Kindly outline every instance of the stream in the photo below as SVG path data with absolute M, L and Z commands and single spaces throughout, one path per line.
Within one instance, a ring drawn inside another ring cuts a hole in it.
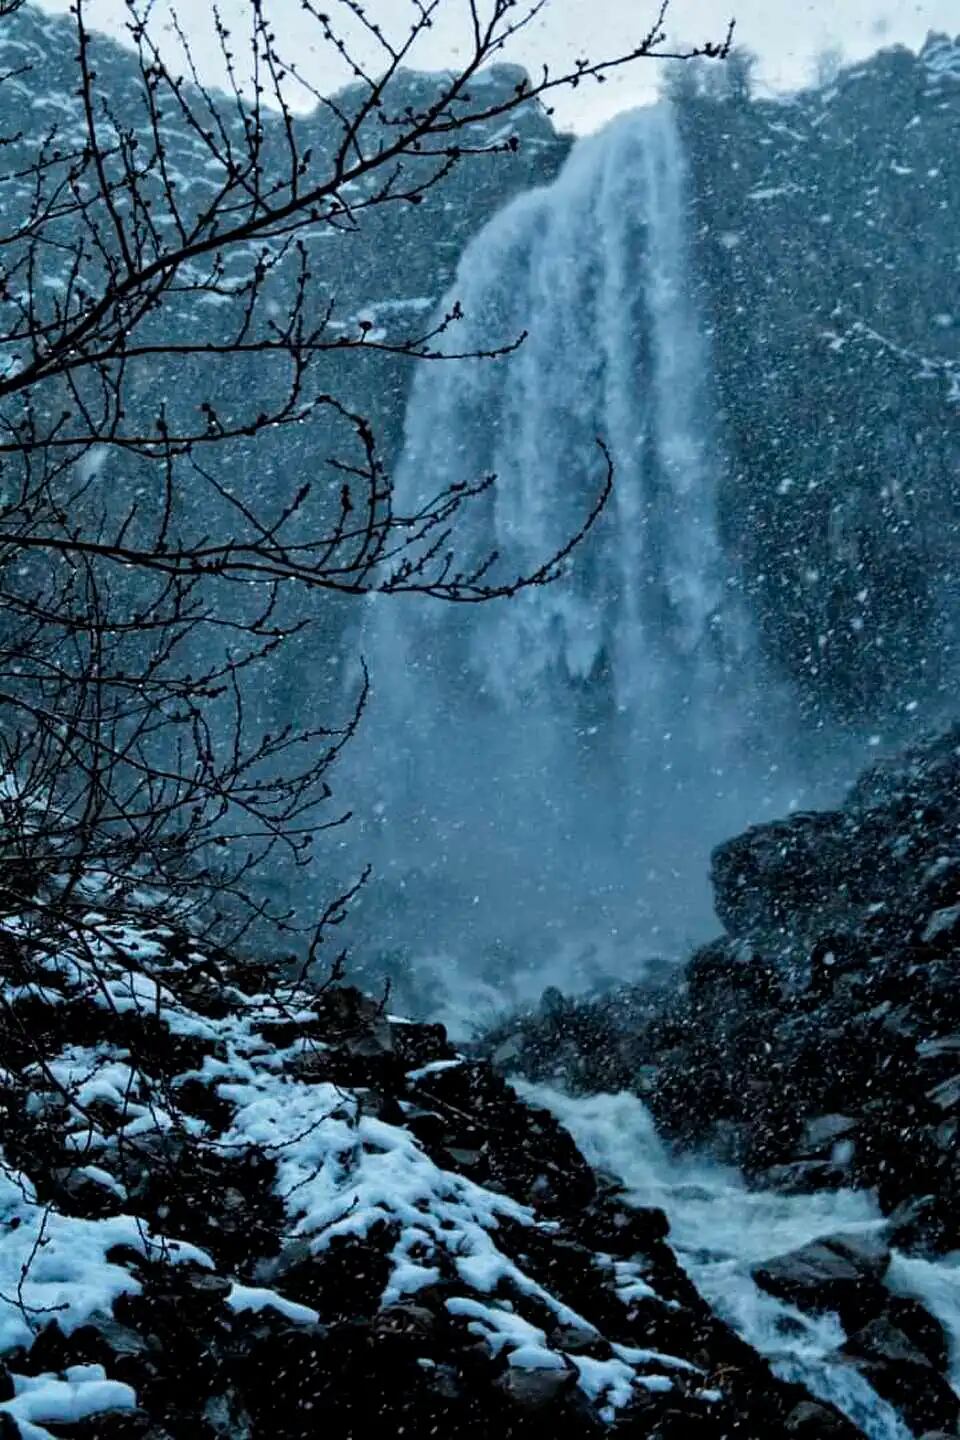
M 763 1262 L 830 1234 L 882 1231 L 884 1223 L 870 1192 L 846 1190 L 799 1195 L 749 1189 L 737 1171 L 702 1156 L 673 1154 L 660 1140 L 652 1116 L 639 1098 L 627 1093 L 572 1097 L 545 1086 L 513 1082 L 521 1097 L 550 1111 L 568 1129 L 590 1165 L 622 1184 L 629 1203 L 663 1208 L 670 1220 L 672 1245 L 689 1276 L 709 1303 L 750 1345 L 767 1358 L 780 1378 L 802 1384 L 814 1396 L 839 1408 L 872 1440 L 911 1440 L 914 1434 L 850 1363 L 834 1358 L 846 1335 L 836 1315 L 809 1315 L 761 1290 L 751 1278 L 751 1269 Z M 944 1326 L 951 1348 L 951 1382 L 960 1392 L 960 1252 L 932 1262 L 894 1252 L 886 1282 L 892 1291 L 918 1299 Z

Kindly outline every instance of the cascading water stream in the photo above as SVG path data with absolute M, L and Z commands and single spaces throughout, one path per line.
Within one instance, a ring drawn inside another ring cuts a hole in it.
M 717 518 L 717 487 L 722 465 L 711 404 L 708 337 L 696 303 L 686 224 L 686 174 L 681 146 L 669 106 L 633 112 L 575 146 L 558 180 L 507 205 L 468 247 L 444 310 L 458 299 L 466 318 L 445 337 L 450 351 L 489 351 L 528 334 L 507 358 L 450 360 L 417 367 L 396 481 L 398 508 L 408 510 L 456 482 L 496 475 L 493 485 L 458 514 L 453 535 L 461 567 L 497 551 L 500 575 L 534 572 L 583 523 L 602 481 L 598 436 L 609 446 L 617 476 L 607 509 L 559 582 L 480 607 L 374 600 L 363 640 L 376 685 L 362 762 L 349 783 L 362 816 L 357 842 L 378 873 L 369 938 L 445 974 L 456 1011 L 525 999 L 549 982 L 572 988 L 639 971 L 645 957 L 673 956 L 712 928 L 707 876 L 711 846 L 754 820 L 789 809 L 803 787 L 779 687 L 761 679 L 735 581 L 724 558 Z M 440 999 L 430 980 L 431 1012 Z
M 860 1428 L 867 1440 L 911 1440 L 912 1433 L 889 1404 L 879 1398 L 865 1378 L 835 1353 L 847 1337 L 835 1314 L 811 1316 L 761 1290 L 750 1277 L 752 1267 L 829 1234 L 877 1231 L 884 1225 L 872 1198 L 864 1192 L 845 1191 L 795 1195 L 748 1190 L 736 1172 L 698 1156 L 673 1157 L 660 1141 L 648 1111 L 636 1096 L 603 1094 L 579 1100 L 542 1086 L 516 1083 L 521 1096 L 552 1111 L 569 1130 L 591 1165 L 621 1182 L 631 1203 L 665 1209 L 671 1224 L 670 1239 L 685 1269 L 706 1299 L 755 1349 L 768 1358 L 781 1378 L 804 1385 L 811 1394 L 836 1406 Z M 960 1256 L 931 1262 L 895 1254 L 888 1278 L 891 1289 L 919 1300 L 942 1322 L 952 1351 L 952 1384 L 960 1390 Z

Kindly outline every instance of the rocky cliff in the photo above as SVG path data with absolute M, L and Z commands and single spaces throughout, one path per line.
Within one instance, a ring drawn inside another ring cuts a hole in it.
M 697 236 L 703 301 L 712 317 L 714 366 L 728 450 L 722 521 L 769 655 L 791 676 L 807 710 L 860 726 L 868 716 L 895 722 L 906 705 L 948 683 L 955 672 L 958 491 L 957 384 L 960 318 L 956 311 L 956 216 L 960 200 L 960 43 L 932 35 L 919 55 L 894 47 L 794 97 L 756 98 L 736 71 L 719 85 L 693 70 L 676 74 L 673 89 L 694 175 L 692 214 Z

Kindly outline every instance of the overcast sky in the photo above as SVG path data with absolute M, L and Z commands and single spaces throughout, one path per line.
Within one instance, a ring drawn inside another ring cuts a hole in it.
M 758 53 L 762 83 L 778 89 L 799 86 L 809 77 L 817 54 L 838 46 L 849 59 L 862 57 L 889 43 L 901 42 L 917 48 L 929 30 L 960 33 L 960 0 L 672 0 L 669 23 L 671 39 L 688 42 L 722 38 L 731 13 L 736 17 L 738 42 Z M 581 52 L 594 58 L 624 50 L 647 29 L 654 11 L 652 0 L 549 0 L 542 17 L 517 41 L 509 57 L 534 68 L 545 59 L 555 66 L 567 64 Z M 557 98 L 556 109 L 561 124 L 581 130 L 593 129 L 614 113 L 652 98 L 656 85 L 655 67 L 644 61 L 601 86 L 591 85 Z M 333 89 L 344 78 L 318 35 L 316 23 L 304 14 L 299 0 L 270 0 L 270 8 L 285 48 L 319 87 Z M 463 41 L 466 0 L 444 0 L 441 20 L 416 53 L 419 65 L 432 68 L 455 64 Z M 221 76 L 208 30 L 209 0 L 180 0 L 180 13 L 198 39 L 198 54 L 213 82 Z M 125 16 L 124 0 L 88 0 L 89 22 L 121 34 Z M 385 24 L 398 24 L 412 9 L 409 0 L 368 0 L 367 9 Z M 224 16 L 240 21 L 246 10 L 245 0 L 220 0 Z M 47 9 L 66 10 L 70 0 L 44 0 Z M 326 6 L 336 13 L 336 0 Z

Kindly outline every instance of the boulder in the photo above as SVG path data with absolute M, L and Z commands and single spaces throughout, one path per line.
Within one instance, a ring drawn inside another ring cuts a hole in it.
M 915 1433 L 933 1428 L 943 1430 L 955 1437 L 960 1431 L 960 1400 L 951 1385 L 930 1366 L 919 1360 L 897 1355 L 856 1359 L 856 1367 L 877 1393 L 899 1412 Z
M 882 1281 L 890 1262 L 890 1253 L 885 1243 L 873 1235 L 832 1235 L 768 1261 L 752 1271 L 757 1284 L 778 1298 L 810 1312 L 836 1311 L 841 1317 L 869 1313 L 882 1307 Z
M 856 1130 L 858 1122 L 856 1118 L 840 1114 L 830 1114 L 813 1117 L 805 1122 L 800 1146 L 804 1154 L 813 1157 L 817 1157 L 823 1154 L 830 1155 L 839 1141 L 850 1136 Z
M 903 1363 L 914 1366 L 931 1364 L 929 1359 L 892 1320 L 884 1316 L 872 1320 L 849 1336 L 840 1353 L 853 1358 L 873 1360 L 885 1363 Z
M 912 1428 L 919 1429 L 940 1426 L 955 1433 L 960 1421 L 960 1400 L 944 1375 L 948 1362 L 948 1348 L 942 1327 L 915 1302 L 898 1303 L 895 1296 L 884 1314 L 873 1319 L 850 1335 L 840 1353 L 851 1360 L 870 1382 L 877 1393 L 902 1414 Z
M 576 1387 L 576 1371 L 572 1368 L 515 1368 L 511 1367 L 497 1382 L 508 1399 L 523 1411 L 541 1412 L 555 1406 L 557 1402 L 572 1395 Z
M 797 1405 L 788 1415 L 784 1423 L 785 1434 L 800 1440 L 837 1440 L 848 1435 L 849 1427 L 842 1417 L 820 1404 L 810 1401 L 804 1401 Z
M 956 1208 L 949 1198 L 929 1194 L 905 1199 L 895 1206 L 889 1217 L 887 1233 L 892 1246 L 910 1253 L 925 1255 L 935 1255 L 955 1248 L 960 1241 L 960 1218 L 956 1213 Z
M 753 827 L 742 835 L 716 847 L 710 861 L 716 913 L 729 934 L 738 937 L 746 936 L 766 940 L 802 922 L 804 926 L 834 915 L 853 891 L 859 896 L 863 877 L 857 871 L 851 876 L 847 820 L 840 812 L 797 814 L 786 820 Z
M 941 1322 L 918 1300 L 897 1295 L 891 1295 L 886 1299 L 883 1319 L 907 1337 L 911 1345 L 941 1374 L 946 1375 L 950 1367 L 950 1349 L 948 1337 Z

